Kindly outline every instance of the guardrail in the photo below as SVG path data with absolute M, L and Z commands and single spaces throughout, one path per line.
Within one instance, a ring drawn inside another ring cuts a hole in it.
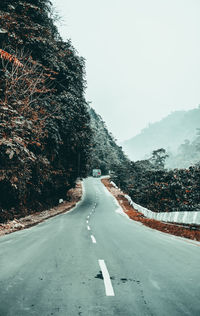
M 154 212 L 133 202 L 130 196 L 126 195 L 125 194 L 125 198 L 129 201 L 129 203 L 134 209 L 139 211 L 140 212 L 146 217 L 150 219 L 154 219 L 163 222 L 167 222 L 183 224 L 191 224 L 200 225 L 200 213 L 199 211 L 185 212 L 159 212 Z M 118 188 L 116 184 L 112 181 L 111 180 L 111 184 L 116 188 Z

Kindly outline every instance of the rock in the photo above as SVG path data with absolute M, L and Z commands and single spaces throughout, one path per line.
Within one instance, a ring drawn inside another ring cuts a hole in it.
M 25 227 L 24 225 L 20 223 L 16 223 L 14 226 L 14 228 L 21 229 Z

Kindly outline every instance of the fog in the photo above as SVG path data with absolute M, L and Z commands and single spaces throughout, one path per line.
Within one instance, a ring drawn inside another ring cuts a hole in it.
M 200 102 L 200 91 L 199 87 L 200 79 L 200 38 L 199 34 L 200 26 L 200 0 L 192 0 L 103 0 L 99 1 L 95 0 L 52 0 L 54 6 L 63 19 L 58 24 L 59 31 L 64 39 L 71 38 L 74 46 L 80 55 L 86 59 L 86 76 L 88 86 L 85 97 L 102 117 L 110 130 L 118 140 L 129 139 L 150 123 L 159 120 L 174 110 L 186 110 L 196 107 Z

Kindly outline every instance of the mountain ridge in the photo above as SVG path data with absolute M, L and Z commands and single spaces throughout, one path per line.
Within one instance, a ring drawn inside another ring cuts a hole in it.
M 199 107 L 186 111 L 181 110 L 173 112 L 159 121 L 151 124 L 147 127 L 143 129 L 140 133 L 133 137 L 127 140 L 122 142 L 121 144 L 126 154 L 133 160 L 138 160 L 143 159 L 150 155 L 152 151 L 158 148 L 162 147 L 170 151 L 176 152 L 179 146 L 183 143 L 185 139 L 194 140 L 196 134 L 196 130 L 199 126 L 200 118 L 200 105 Z

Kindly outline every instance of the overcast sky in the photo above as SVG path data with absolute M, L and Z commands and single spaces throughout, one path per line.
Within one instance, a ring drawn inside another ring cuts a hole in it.
M 51 0 L 62 17 L 62 22 L 59 26 L 59 31 L 64 39 L 71 38 L 73 46 L 77 49 L 78 53 L 86 59 L 87 87 L 86 98 L 102 117 L 110 130 L 118 140 L 128 139 L 135 135 L 149 123 L 159 120 L 174 110 L 185 110 L 197 107 L 200 101 L 200 0 Z

